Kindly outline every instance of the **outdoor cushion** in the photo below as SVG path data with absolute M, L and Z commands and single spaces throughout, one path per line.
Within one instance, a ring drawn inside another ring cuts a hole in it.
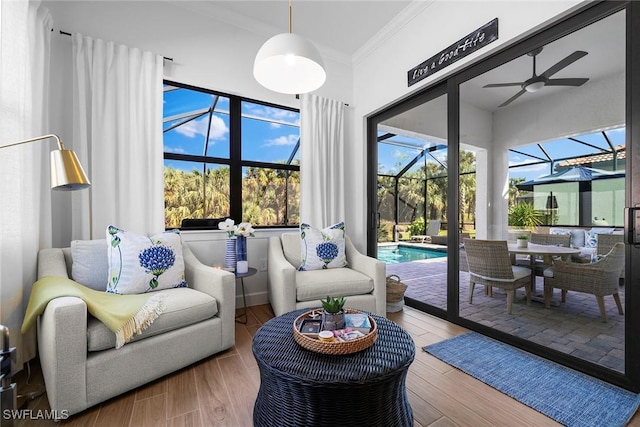
M 374 286 L 373 280 L 369 277 L 357 271 L 347 268 L 333 269 L 310 271 L 296 271 L 295 275 L 296 283 L 296 301 L 310 301 L 323 299 L 330 295 L 334 297 L 341 296 L 347 297 L 354 295 L 362 295 L 371 293 Z
M 585 236 L 585 246 L 591 248 L 597 248 L 597 238 L 598 234 L 612 234 L 615 229 L 613 228 L 593 228 L 590 230 L 584 232 Z
M 527 276 L 531 276 L 531 271 L 529 268 L 520 266 L 513 266 L 511 267 L 514 277 L 513 279 L 504 279 L 496 278 L 485 276 L 475 273 L 472 274 L 486 280 L 490 280 L 498 282 L 512 282 Z
M 575 248 L 580 248 L 585 246 L 585 230 L 581 229 L 568 229 L 552 227 L 549 230 L 549 234 L 560 235 L 564 235 L 568 234 L 571 235 L 570 242 L 570 247 Z
M 205 293 L 188 288 L 165 289 L 157 292 L 165 294 L 165 308 L 161 315 L 140 335 L 135 335 L 130 342 L 136 341 L 194 324 L 210 318 L 216 315 L 218 311 L 216 299 Z M 87 343 L 88 351 L 99 351 L 114 348 L 116 343 L 115 334 L 96 318 L 89 315 L 87 329 Z

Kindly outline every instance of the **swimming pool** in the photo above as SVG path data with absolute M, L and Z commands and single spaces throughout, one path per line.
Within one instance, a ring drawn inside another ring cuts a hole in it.
M 394 245 L 390 246 L 378 246 L 378 259 L 388 264 L 392 264 L 408 262 L 420 260 L 447 257 L 447 252 L 433 249 L 409 246 L 401 245 Z

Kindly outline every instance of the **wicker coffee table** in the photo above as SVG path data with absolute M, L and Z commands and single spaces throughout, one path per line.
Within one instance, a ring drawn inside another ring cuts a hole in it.
M 360 352 L 346 355 L 327 355 L 313 352 L 302 347 L 295 342 L 292 331 L 293 323 L 296 317 L 308 310 L 303 309 L 285 314 L 268 321 L 258 330 L 253 339 L 253 352 L 260 370 L 261 384 L 254 408 L 254 425 L 267 427 L 278 426 L 319 426 L 342 425 L 377 426 L 413 426 L 412 412 L 406 393 L 405 382 L 408 369 L 415 356 L 415 345 L 408 333 L 394 323 L 383 317 L 371 314 L 378 326 L 378 338 L 372 346 Z

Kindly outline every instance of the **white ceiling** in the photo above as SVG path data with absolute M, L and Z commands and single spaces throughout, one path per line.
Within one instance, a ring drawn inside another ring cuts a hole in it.
M 334 58 L 352 62 L 357 56 L 375 48 L 375 41 L 382 39 L 399 28 L 417 13 L 435 0 L 292 0 L 293 31 L 316 44 L 323 55 L 332 54 Z M 537 58 L 537 75 L 541 73 L 576 50 L 584 50 L 589 54 L 555 74 L 552 78 L 587 77 L 590 81 L 624 71 L 624 42 L 624 15 L 619 13 L 546 45 Z M 169 2 L 263 36 L 266 40 L 273 35 L 288 31 L 288 11 L 289 5 L 287 0 L 233 0 L 199 1 L 169 0 Z M 520 87 L 500 88 L 483 88 L 487 83 L 520 82 L 532 77 L 532 58 L 526 54 L 464 84 L 461 92 L 466 102 L 490 111 L 496 111 L 499 105 L 519 91 Z M 579 89 L 572 87 L 546 87 L 536 93 L 526 93 L 508 106 L 515 106 L 539 97 L 559 92 Z
M 625 65 L 625 12 L 619 12 L 546 45 L 536 59 L 537 74 L 539 75 L 555 64 L 574 52 L 580 50 L 589 53 L 552 76 L 553 79 L 568 78 L 590 78 L 582 87 L 545 87 L 535 93 L 525 93 L 505 108 L 515 106 L 545 96 L 564 91 L 575 91 L 600 79 L 622 73 Z M 522 82 L 532 77 L 533 65 L 532 58 L 526 54 L 473 79 L 461 85 L 461 95 L 466 102 L 489 111 L 496 111 L 499 105 L 517 93 L 521 87 L 493 88 L 482 88 L 489 83 Z
M 292 0 L 292 22 L 293 32 L 312 41 L 324 53 L 331 51 L 343 56 L 350 61 L 359 49 L 396 18 L 402 19 L 403 14 L 411 15 L 412 8 L 423 8 L 432 1 L 422 0 L 343 0 Z M 288 32 L 289 5 L 287 0 L 207 1 L 192 1 L 172 0 L 170 3 L 196 11 L 216 19 L 265 36 L 265 42 L 268 37 L 281 33 Z

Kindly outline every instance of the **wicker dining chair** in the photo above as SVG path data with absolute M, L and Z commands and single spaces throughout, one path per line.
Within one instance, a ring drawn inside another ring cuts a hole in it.
M 512 265 L 509 255 L 507 241 L 464 239 L 464 246 L 469 268 L 469 304 L 472 304 L 473 295 L 475 284 L 484 285 L 489 294 L 492 287 L 503 288 L 507 293 L 507 313 L 512 314 L 512 305 L 515 298 L 515 290 L 522 287 L 525 289 L 527 305 L 530 305 L 531 297 L 531 269 L 524 267 Z
M 597 255 L 604 255 L 608 253 L 613 247 L 616 243 L 620 242 L 624 242 L 624 234 L 598 234 L 598 238 L 597 247 L 596 251 Z M 620 274 L 620 279 L 624 279 L 625 275 L 624 264 Z
M 616 303 L 620 315 L 624 314 L 619 294 L 619 276 L 625 261 L 625 248 L 624 243 L 618 242 L 613 247 L 610 252 L 597 261 L 589 264 L 576 263 L 565 261 L 558 261 L 544 272 L 544 293 L 545 307 L 549 309 L 554 287 L 562 290 L 562 302 L 566 302 L 567 291 L 573 291 L 587 293 L 595 295 L 603 322 L 607 321 L 604 303 L 604 296 L 612 295 Z
M 558 234 L 536 233 L 532 233 L 530 237 L 530 243 L 537 244 L 555 246 L 570 247 L 571 234 Z

